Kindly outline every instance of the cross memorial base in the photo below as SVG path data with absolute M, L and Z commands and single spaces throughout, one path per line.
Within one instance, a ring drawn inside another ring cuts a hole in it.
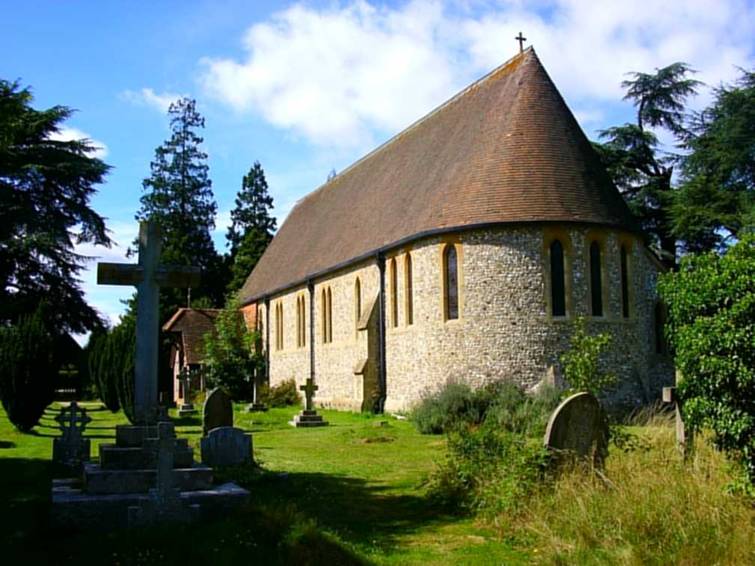
M 292 419 L 289 423 L 290 425 L 298 428 L 302 428 L 326 426 L 330 423 L 324 421 L 322 416 L 317 414 L 316 410 L 303 410 Z
M 194 415 L 198 412 L 193 403 L 183 403 L 179 405 L 178 412 L 179 417 Z
M 268 408 L 264 403 L 252 403 L 247 406 L 247 412 L 265 412 L 269 409 Z

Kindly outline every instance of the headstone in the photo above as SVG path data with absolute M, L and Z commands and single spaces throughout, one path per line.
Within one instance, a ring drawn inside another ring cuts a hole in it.
M 167 266 L 160 265 L 161 236 L 159 226 L 152 221 L 140 223 L 139 238 L 139 263 L 135 265 L 104 263 L 98 263 L 97 284 L 126 285 L 137 286 L 136 338 L 134 408 L 135 419 L 138 424 L 145 425 L 154 424 L 157 414 L 158 398 L 159 291 L 161 287 L 196 287 L 199 283 L 200 269 L 195 267 Z
M 204 464 L 212 466 L 229 466 L 252 462 L 252 437 L 241 429 L 225 426 L 210 430 L 208 434 L 201 439 L 201 457 Z
M 267 411 L 267 406 L 261 402 L 260 395 L 263 383 L 263 376 L 261 371 L 256 371 L 252 379 L 253 393 L 253 400 L 252 404 L 248 405 L 247 410 L 249 412 L 263 412 Z
M 77 471 L 83 463 L 90 459 L 90 440 L 82 436 L 86 426 L 92 419 L 86 415 L 86 410 L 78 406 L 77 401 L 71 401 L 68 407 L 62 407 L 59 414 L 55 418 L 63 435 L 53 440 L 53 461 L 66 467 L 72 471 Z
M 189 368 L 185 368 L 181 373 L 182 395 L 182 402 L 179 408 L 178 413 L 180 417 L 191 415 L 195 414 L 197 412 L 190 398 L 191 382 L 192 377 Z
M 206 435 L 210 430 L 221 427 L 233 427 L 233 406 L 230 398 L 221 388 L 216 388 L 209 393 L 205 401 L 203 411 L 203 434 Z
M 595 466 L 602 466 L 607 455 L 608 445 L 608 422 L 604 411 L 596 397 L 589 392 L 581 392 L 571 396 L 564 400 L 555 410 L 550 417 L 545 434 L 544 443 L 546 447 L 554 452 L 561 459 L 565 457 L 592 461 Z
M 677 387 L 669 387 L 664 387 L 662 391 L 662 398 L 664 403 L 673 404 L 675 413 L 675 423 L 677 448 L 686 462 L 691 457 L 694 451 L 694 432 L 686 428 L 683 418 L 682 409 L 682 403 L 677 393 Z M 682 378 L 681 373 L 677 369 L 676 374 L 676 382 L 677 386 L 680 382 Z
M 305 385 L 300 386 L 300 390 L 304 391 L 305 395 L 305 408 L 289 422 L 290 425 L 298 428 L 305 427 L 316 427 L 328 425 L 328 422 L 323 420 L 322 416 L 317 414 L 313 404 L 313 400 L 315 393 L 319 388 L 315 385 L 314 381 L 311 377 L 306 380 Z

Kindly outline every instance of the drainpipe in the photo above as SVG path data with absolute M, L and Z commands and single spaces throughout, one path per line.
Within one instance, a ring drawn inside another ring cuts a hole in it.
M 315 312 L 314 307 L 315 302 L 314 285 L 313 281 L 309 279 L 307 285 L 309 296 L 309 330 L 310 352 L 310 378 L 314 384 L 315 374 L 315 347 L 314 316 Z
M 385 255 L 381 252 L 377 254 L 377 263 L 379 271 L 380 282 L 379 305 L 378 337 L 379 341 L 378 348 L 378 370 L 379 392 L 376 409 L 376 412 L 383 413 L 387 395 L 386 360 L 385 309 Z
M 266 311 L 265 320 L 265 335 L 266 333 L 265 342 L 265 358 L 266 362 L 265 369 L 265 374 L 266 382 L 269 386 L 270 382 L 270 321 L 269 298 L 265 296 L 264 303 Z

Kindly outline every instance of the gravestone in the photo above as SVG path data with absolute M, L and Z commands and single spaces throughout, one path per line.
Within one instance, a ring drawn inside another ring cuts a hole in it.
M 206 435 L 213 429 L 221 427 L 233 427 L 233 406 L 230 398 L 221 388 L 214 388 L 208 395 L 205 401 L 203 411 L 203 434 Z
M 587 392 L 581 392 L 567 398 L 556 408 L 549 419 L 544 439 L 544 443 L 547 448 L 556 454 L 559 460 L 574 458 L 591 461 L 595 466 L 601 467 L 607 455 L 608 443 L 608 421 L 601 405 L 595 396 Z
M 252 438 L 250 434 L 246 434 L 243 430 L 233 427 L 225 426 L 210 430 L 208 434 L 201 439 L 201 458 L 203 463 L 210 466 L 229 466 L 252 462 Z
M 261 400 L 261 392 L 263 384 L 263 376 L 261 371 L 256 370 L 252 379 L 253 399 L 252 404 L 248 405 L 247 410 L 249 412 L 264 412 L 268 410 L 266 405 Z
M 82 464 L 90 459 L 90 440 L 82 436 L 86 426 L 92 419 L 86 415 L 86 410 L 78 406 L 77 401 L 71 401 L 68 407 L 62 407 L 59 414 L 55 418 L 62 433 L 61 437 L 53 439 L 53 462 L 60 464 L 72 471 L 78 471 Z
M 682 378 L 681 372 L 678 369 L 675 376 L 676 382 L 676 387 L 664 387 L 662 391 L 662 399 L 664 403 L 672 404 L 674 406 L 675 418 L 676 442 L 678 451 L 682 454 L 684 460 L 688 461 L 694 452 L 694 431 L 686 427 L 683 419 L 682 406 L 682 400 L 678 397 L 677 388 Z
M 182 385 L 182 402 L 179 408 L 178 413 L 180 417 L 196 414 L 196 409 L 191 401 L 190 394 L 192 377 L 191 372 L 188 368 L 184 368 L 181 373 L 181 377 L 180 381 Z
M 319 388 L 315 385 L 314 381 L 311 377 L 306 380 L 305 385 L 300 386 L 300 390 L 304 391 L 305 395 L 305 408 L 289 422 L 290 425 L 298 428 L 307 427 L 316 427 L 328 425 L 328 422 L 323 420 L 322 416 L 317 414 L 313 404 L 313 400 L 315 393 Z

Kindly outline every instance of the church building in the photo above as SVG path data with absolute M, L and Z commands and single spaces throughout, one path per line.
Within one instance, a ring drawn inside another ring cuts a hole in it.
M 613 338 L 606 364 L 621 380 L 615 396 L 629 402 L 647 401 L 672 379 L 673 369 L 660 332 L 662 312 L 656 293 L 656 280 L 663 267 L 647 246 L 637 223 L 531 47 L 476 82 L 302 199 L 293 209 L 241 290 L 242 304 L 261 332 L 271 387 L 292 377 L 300 384 L 312 376 L 319 388 L 315 402 L 322 406 L 355 410 L 406 411 L 426 393 L 453 379 L 476 386 L 506 378 L 528 389 L 559 374 L 559 356 L 567 348 L 575 317 L 586 316 L 591 331 L 612 333 Z

